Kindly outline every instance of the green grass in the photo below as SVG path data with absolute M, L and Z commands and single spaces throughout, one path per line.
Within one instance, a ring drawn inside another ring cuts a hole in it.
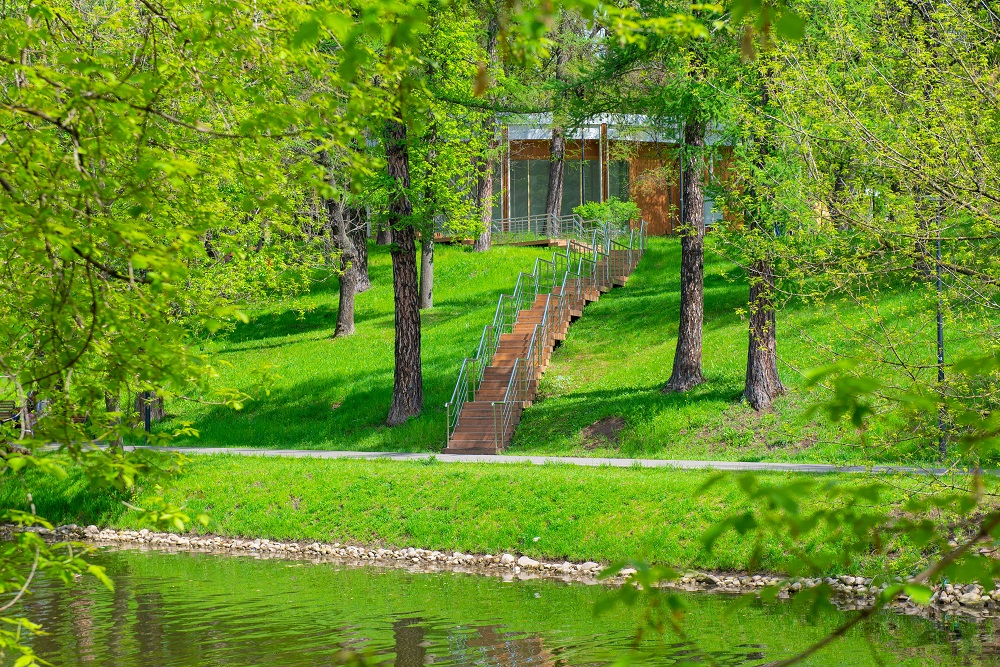
M 435 266 L 435 308 L 422 311 L 422 353 L 425 402 L 423 415 L 391 430 L 383 425 L 392 399 L 394 326 L 391 262 L 387 247 L 372 245 L 370 249 L 371 290 L 356 296 L 356 334 L 347 338 L 333 338 L 338 300 L 337 280 L 317 285 L 308 295 L 252 313 L 250 322 L 204 345 L 219 363 L 218 385 L 240 389 L 253 397 L 241 411 L 184 401 L 172 401 L 167 411 L 175 416 L 163 425 L 167 430 L 188 421 L 200 432 L 200 438 L 181 443 L 187 445 L 385 451 L 433 451 L 445 447 L 445 403 L 450 399 L 462 360 L 475 354 L 484 326 L 492 321 L 499 295 L 513 291 L 519 271 L 531 271 L 536 257 L 552 255 L 548 249 L 501 246 L 482 256 L 462 246 L 437 246 Z
M 287 540 L 334 541 L 485 553 L 525 553 L 539 558 L 612 561 L 635 558 L 684 567 L 742 570 L 749 568 L 753 540 L 726 534 L 710 553 L 703 550 L 703 531 L 725 518 L 743 512 L 749 502 L 733 478 L 726 478 L 699 495 L 710 472 L 658 469 L 512 464 L 453 464 L 398 461 L 332 460 L 215 456 L 195 458 L 166 493 L 167 501 L 211 514 L 213 533 Z M 90 490 L 80 477 L 65 483 L 46 478 L 30 480 L 38 513 L 60 523 L 136 526 L 115 494 Z M 863 556 L 844 568 L 851 573 L 908 572 L 922 559 L 919 550 L 902 540 L 890 545 L 891 561 L 876 555 Z M 838 553 L 845 537 L 823 528 L 805 543 L 805 551 Z M 781 572 L 789 559 L 781 544 L 772 539 L 763 545 L 761 569 Z M 0 489 L 0 507 L 24 507 L 24 491 L 11 484 Z M 920 480 L 900 479 L 882 502 L 901 502 Z M 825 480 L 850 484 L 866 482 L 862 476 L 830 477 Z M 763 475 L 766 480 L 789 480 L 789 475 Z M 150 500 L 141 494 L 131 502 L 142 505 Z
M 828 397 L 824 390 L 808 389 L 801 371 L 831 363 L 835 354 L 862 355 L 869 353 L 856 340 L 877 336 L 878 323 L 869 320 L 856 305 L 833 300 L 819 306 L 790 301 L 777 313 L 779 368 L 787 393 L 769 410 L 757 414 L 742 400 L 748 344 L 747 322 L 738 312 L 747 305 L 748 289 L 741 270 L 714 252 L 710 238 L 705 263 L 705 315 L 703 345 L 705 383 L 683 394 L 660 392 L 671 372 L 678 326 L 680 246 L 675 239 L 651 239 L 650 249 L 624 289 L 615 289 L 587 308 L 583 317 L 572 325 L 567 341 L 556 350 L 540 385 L 540 399 L 525 411 L 508 454 L 528 454 L 748 461 L 784 461 L 856 464 L 937 461 L 936 443 L 907 437 L 912 426 L 888 419 L 863 435 L 851 428 L 833 424 L 822 414 L 810 414 L 809 408 Z M 880 308 L 903 315 L 891 327 L 919 321 L 920 295 L 898 288 L 881 294 Z M 625 426 L 614 439 L 592 434 L 587 427 L 617 417 Z M 926 355 L 933 355 L 933 331 L 927 331 Z M 843 322 L 851 322 L 854 329 L 845 332 Z M 886 374 L 885 365 L 871 372 Z M 931 316 L 923 324 L 934 324 Z
M 799 371 L 831 362 L 835 354 L 866 355 L 888 354 L 878 341 L 884 327 L 915 339 L 910 361 L 933 355 L 932 317 L 925 317 L 927 295 L 908 285 L 881 291 L 878 306 L 891 317 L 877 323 L 863 307 L 842 299 L 818 305 L 793 300 L 783 304 L 777 316 L 782 378 L 789 391 L 771 410 L 756 414 L 741 401 L 747 351 L 747 324 L 739 313 L 747 298 L 746 281 L 738 267 L 720 258 L 709 239 L 705 268 L 704 384 L 684 394 L 663 395 L 660 391 L 670 374 L 677 329 L 680 251 L 676 238 L 652 238 L 648 252 L 625 288 L 615 289 L 590 306 L 555 353 L 540 388 L 540 398 L 526 412 L 508 453 L 696 459 L 852 463 L 929 462 L 936 460 L 935 444 L 915 435 L 914 424 L 890 420 L 862 435 L 807 412 L 825 394 L 807 389 Z M 201 433 L 189 445 L 388 451 L 438 451 L 444 446 L 445 412 L 462 359 L 474 353 L 484 325 L 492 319 L 499 294 L 512 291 L 518 271 L 529 271 L 536 256 L 551 256 L 551 250 L 505 246 L 478 255 L 463 247 L 438 246 L 436 265 L 435 308 L 423 312 L 424 414 L 398 428 L 383 426 L 391 397 L 393 358 L 393 314 L 390 259 L 386 248 L 372 245 L 370 264 L 373 289 L 357 297 L 357 334 L 344 340 L 332 338 L 338 296 L 336 280 L 317 285 L 309 294 L 253 313 L 250 322 L 204 345 L 220 365 L 219 385 L 241 389 L 253 396 L 242 411 L 175 400 L 167 409 L 176 416 L 163 425 L 167 430 L 188 421 Z M 594 437 L 588 427 L 612 417 L 625 425 L 615 438 Z

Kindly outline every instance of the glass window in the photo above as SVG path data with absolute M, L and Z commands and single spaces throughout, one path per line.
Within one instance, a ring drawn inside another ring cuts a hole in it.
M 589 202 L 601 202 L 601 183 L 600 164 L 599 160 L 585 160 L 583 163 L 583 184 L 582 199 L 584 203 Z
M 579 161 L 569 160 L 565 160 L 564 184 L 561 211 L 562 215 L 567 215 L 572 214 L 573 208 L 581 204 L 581 190 L 580 165 Z
M 514 160 L 510 162 L 510 193 L 511 217 L 523 217 L 528 215 L 529 177 L 528 161 L 524 160 Z
M 609 190 L 609 197 L 616 197 L 622 201 L 629 201 L 629 161 L 610 161 L 608 168 Z
M 529 160 L 529 209 L 530 215 L 541 215 L 545 213 L 548 191 L 549 169 L 549 160 Z

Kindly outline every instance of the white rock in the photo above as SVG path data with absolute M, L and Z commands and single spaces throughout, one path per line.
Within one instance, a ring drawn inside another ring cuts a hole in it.
M 530 558 L 526 556 L 521 556 L 517 561 L 517 565 L 524 569 L 526 567 L 531 568 L 536 568 L 539 566 L 539 562 Z
M 969 592 L 960 596 L 959 603 L 964 606 L 973 607 L 981 607 L 985 604 L 982 598 L 977 592 Z
M 516 560 L 514 556 L 508 553 L 503 553 L 500 559 L 501 564 L 506 565 L 510 565 L 515 564 Z

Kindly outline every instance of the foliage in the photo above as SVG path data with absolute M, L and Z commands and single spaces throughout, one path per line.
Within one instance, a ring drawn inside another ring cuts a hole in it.
M 382 423 L 390 401 L 393 371 L 393 292 L 388 248 L 371 243 L 368 268 L 373 287 L 356 298 L 357 328 L 355 337 L 333 338 L 338 300 L 336 278 L 314 285 L 309 294 L 248 311 L 249 322 L 205 341 L 204 352 L 218 364 L 219 376 L 211 381 L 213 387 L 231 387 L 249 396 L 239 412 L 206 402 L 173 403 L 173 417 L 157 427 L 168 432 L 187 422 L 197 433 L 177 439 L 177 445 L 190 445 L 384 451 L 438 451 L 444 446 L 444 403 L 450 398 L 462 359 L 474 353 L 484 326 L 492 322 L 499 294 L 512 292 L 519 272 L 530 270 L 536 258 L 546 253 L 536 248 L 498 247 L 483 255 L 460 245 L 437 245 L 435 252 L 435 307 L 422 313 L 422 339 L 426 407 L 424 414 L 399 427 L 388 429 Z
M 275 148 L 291 135 L 345 143 L 354 135 L 350 115 L 327 113 L 342 108 L 336 99 L 293 96 L 295 75 L 329 65 L 308 40 L 312 15 L 321 10 L 325 23 L 316 30 L 342 40 L 363 38 L 385 19 L 384 12 L 355 23 L 346 9 L 277 1 L 254 5 L 183 3 L 6 3 L 0 16 L 4 38 L 0 51 L 0 249 L 4 259 L 0 282 L 0 392 L 21 408 L 16 425 L 4 424 L 0 449 L 0 478 L 6 488 L 43 476 L 62 478 L 64 466 L 78 467 L 91 482 L 127 495 L 138 479 L 176 467 L 113 447 L 104 451 L 83 446 L 92 440 L 111 441 L 134 434 L 135 416 L 126 414 L 137 392 L 154 390 L 161 396 L 203 391 L 216 372 L 211 361 L 189 344 L 194 334 L 214 331 L 242 317 L 239 306 L 276 290 L 297 291 L 317 257 L 315 241 L 296 224 L 298 195 L 310 179 Z M 33 512 L 3 515 L 20 529 L 3 554 L 4 592 L 27 589 L 36 567 L 66 576 L 85 571 L 100 576 L 70 544 L 47 545 L 27 530 L 47 525 Z M 15 631 L 3 634 L 3 653 L 22 651 L 18 665 L 36 662 Z M 148 515 L 151 520 L 185 526 L 188 518 L 178 508 L 162 507 Z M 39 446 L 56 441 L 66 459 L 57 467 L 36 453 Z M 225 388 L 207 395 L 210 401 L 239 408 L 242 396 Z M 185 425 L 151 440 L 156 443 L 191 431 Z M 33 631 L 32 623 L 13 616 L 10 627 Z M 348 84 L 355 73 L 348 66 L 341 80 Z M 396 31 L 377 28 L 390 39 Z
M 593 220 L 620 225 L 639 220 L 641 216 L 641 212 L 638 206 L 632 201 L 623 201 L 613 196 L 603 202 L 588 202 L 573 209 L 574 213 L 586 220 Z
M 342 195 L 315 164 L 316 151 L 336 153 L 355 192 L 381 170 L 379 151 L 366 149 L 375 129 L 390 119 L 405 121 L 415 142 L 418 213 L 404 224 L 424 227 L 434 215 L 474 220 L 460 194 L 470 179 L 469 163 L 489 142 L 461 125 L 478 117 L 469 97 L 453 103 L 462 88 L 483 91 L 471 78 L 482 57 L 476 15 L 455 3 L 418 0 L 339 3 L 268 0 L 252 3 L 156 2 L 84 4 L 59 0 L 44 4 L 6 3 L 0 15 L 4 41 L 0 48 L 0 297 L 0 391 L 22 407 L 17 425 L 5 427 L 0 475 L 6 486 L 62 476 L 36 449 L 57 441 L 65 464 L 78 467 L 89 481 L 128 495 L 138 479 L 176 467 L 116 448 L 92 449 L 83 444 L 138 436 L 129 406 L 138 391 L 176 398 L 198 395 L 218 405 L 242 408 L 244 394 L 212 383 L 219 370 L 193 343 L 197 337 L 246 320 L 242 308 L 269 295 L 301 292 L 323 259 L 323 234 L 309 213 L 310 201 Z M 903 175 L 913 175 L 914 150 L 927 151 L 945 166 L 915 180 L 921 197 L 931 190 L 944 198 L 963 240 L 990 232 L 992 185 L 976 182 L 974 206 L 958 206 L 970 189 L 951 179 L 951 169 L 981 159 L 964 147 L 969 138 L 987 135 L 996 119 L 975 115 L 979 80 L 960 65 L 934 65 L 939 104 L 969 92 L 975 101 L 959 110 L 963 124 L 938 128 L 948 142 L 907 131 L 925 109 L 893 104 L 900 133 L 884 123 L 868 149 L 879 158 L 903 151 Z M 724 26 L 719 7 L 703 5 L 642 14 L 618 6 L 601 9 L 619 44 L 646 48 L 652 41 L 709 35 L 705 16 Z M 501 24 L 510 58 L 532 63 L 547 55 L 551 7 L 514 6 Z M 30 585 L 29 563 L 52 568 L 57 554 L 22 529 L 4 559 L 6 591 Z M 799 26 L 785 5 L 739 1 L 729 15 L 767 42 L 772 22 L 781 33 L 795 33 Z M 8 650 L 24 650 L 17 629 L 35 630 L 29 621 L 14 619 L 2 636 Z M 990 303 L 972 288 L 953 312 L 972 316 Z M 915 196 L 913 181 L 893 194 L 886 209 L 898 215 Z M 184 525 L 184 510 L 168 506 L 148 511 L 149 519 Z M 32 512 L 6 517 L 26 529 L 45 524 Z M 976 245 L 961 245 L 948 262 L 970 263 Z M 973 268 L 978 287 L 992 285 L 992 265 Z M 978 38 L 979 23 L 971 22 L 949 47 Z M 68 557 L 60 561 L 66 574 L 81 572 L 86 561 Z M 880 255 L 870 236 L 857 244 L 864 259 Z M 154 443 L 194 433 L 183 423 L 173 432 L 161 432 Z M 810 119 L 814 106 L 792 106 L 799 119 Z M 707 100 L 704 85 L 681 96 Z M 863 121 L 878 126 L 875 104 Z M 937 43 L 929 40 L 922 52 L 934 56 Z M 961 25 L 947 20 L 949 40 Z M 594 11 L 594 4 L 579 1 L 572 6 Z M 25 652 L 19 664 L 30 665 L 35 659 Z M 884 52 L 900 55 L 895 42 Z M 958 87 L 945 85 L 957 73 Z

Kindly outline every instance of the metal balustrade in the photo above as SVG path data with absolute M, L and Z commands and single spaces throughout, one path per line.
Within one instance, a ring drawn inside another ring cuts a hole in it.
M 451 400 L 446 404 L 447 436 L 449 443 L 458 427 L 463 408 L 468 401 L 475 400 L 486 371 L 492 364 L 503 335 L 513 333 L 521 313 L 532 310 L 541 294 L 546 297 L 540 323 L 533 327 L 525 354 L 516 358 L 502 401 L 491 401 L 493 421 L 493 442 L 497 450 L 505 448 L 525 406 L 533 400 L 538 380 L 554 349 L 557 331 L 569 323 L 573 304 L 582 309 L 589 293 L 611 289 L 614 279 L 629 275 L 646 250 L 646 222 L 641 220 L 637 228 L 583 220 L 578 215 L 567 216 L 530 216 L 494 222 L 493 233 L 545 236 L 566 241 L 565 248 L 554 253 L 551 260 L 537 258 L 531 273 L 519 272 L 513 293 L 500 296 L 493 322 L 484 328 L 475 357 L 463 359 Z

